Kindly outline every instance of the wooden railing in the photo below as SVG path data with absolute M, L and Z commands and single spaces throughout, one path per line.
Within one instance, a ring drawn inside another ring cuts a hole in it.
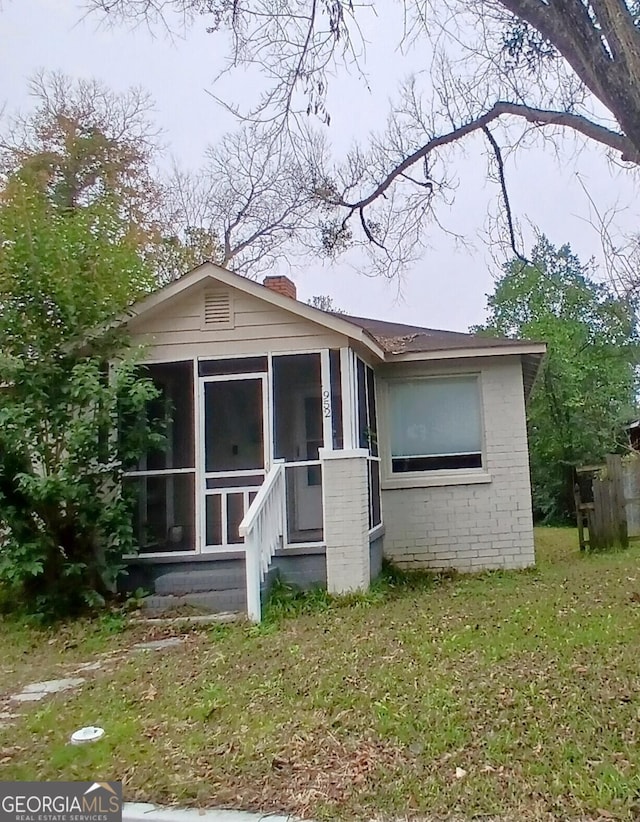
M 261 586 L 275 552 L 282 545 L 285 526 L 285 476 L 284 461 L 276 461 L 273 465 L 258 493 L 246 513 L 239 527 L 239 535 L 245 539 L 247 610 L 249 619 L 255 622 L 261 622 Z

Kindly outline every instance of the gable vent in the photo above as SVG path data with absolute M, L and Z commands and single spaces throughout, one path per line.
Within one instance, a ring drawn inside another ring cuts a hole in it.
M 204 299 L 202 321 L 203 328 L 233 328 L 233 316 L 231 300 L 229 292 L 207 290 L 204 295 Z

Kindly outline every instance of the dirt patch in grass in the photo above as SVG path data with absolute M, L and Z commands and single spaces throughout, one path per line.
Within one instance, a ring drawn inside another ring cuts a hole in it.
M 109 676 L 95 677 L 78 694 L 61 694 L 24 715 L 12 729 L 0 730 L 0 748 L 4 747 L 3 779 L 124 779 L 126 798 L 184 805 L 232 807 L 291 812 L 321 820 L 418 819 L 492 817 L 517 820 L 586 819 L 637 819 L 640 812 L 640 605 L 633 597 L 640 589 L 640 548 L 607 555 L 579 556 L 575 531 L 547 528 L 538 534 L 540 564 L 536 570 L 394 584 L 348 604 L 318 599 L 316 611 L 255 626 L 215 625 L 189 631 L 183 644 L 163 651 L 127 655 Z M 98 724 L 106 729 L 105 739 L 93 746 L 69 747 L 69 733 L 84 724 Z M 122 634 L 109 649 L 130 645 L 131 634 Z
M 95 668 L 82 668 L 87 663 L 100 662 L 107 669 L 121 659 L 135 643 L 160 639 L 191 630 L 189 625 L 175 627 L 170 625 L 137 623 L 135 614 L 131 617 L 115 612 L 93 620 L 86 619 L 52 626 L 41 626 L 24 619 L 14 619 L 8 616 L 0 616 L 0 704 L 6 703 L 10 696 L 32 682 L 59 678 L 84 669 L 88 676 Z

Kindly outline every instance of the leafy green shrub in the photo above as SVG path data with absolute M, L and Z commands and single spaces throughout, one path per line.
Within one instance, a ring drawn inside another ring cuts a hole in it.
M 132 450 L 126 435 L 117 439 L 110 435 L 119 411 L 134 413 L 144 419 L 145 404 L 156 393 L 151 383 L 137 379 L 133 362 L 123 362 L 113 369 L 108 380 L 98 360 L 73 360 L 62 358 L 45 372 L 19 361 L 11 373 L 5 366 L 3 376 L 10 374 L 10 385 L 0 402 L 0 527 L 3 533 L 0 548 L 0 581 L 33 611 L 52 617 L 103 604 L 124 569 L 122 554 L 135 552 L 132 529 L 130 500 L 123 494 L 121 482 L 123 467 Z M 139 428 L 134 435 L 136 449 L 141 441 Z
M 327 610 L 332 607 L 332 598 L 325 588 L 318 586 L 314 587 L 309 590 L 303 590 L 294 585 L 283 580 L 278 575 L 272 583 L 267 597 L 264 616 L 266 622 L 276 622 L 285 618 L 298 616 Z
M 83 339 L 88 330 L 109 322 L 150 287 L 151 278 L 121 218 L 117 204 L 105 200 L 74 210 L 63 209 L 49 199 L 41 178 L 17 174 L 6 183 L 0 201 L 0 439 L 0 587 L 15 602 L 44 617 L 54 617 L 101 605 L 115 588 L 116 579 L 123 571 L 122 555 L 134 550 L 130 503 L 121 490 L 122 467 L 136 461 L 154 436 L 146 423 L 145 407 L 156 392 L 149 380 L 140 379 L 120 333 L 102 332 L 90 343 Z M 141 421 L 118 438 L 114 434 L 120 416 Z M 110 371 L 104 364 L 115 361 Z

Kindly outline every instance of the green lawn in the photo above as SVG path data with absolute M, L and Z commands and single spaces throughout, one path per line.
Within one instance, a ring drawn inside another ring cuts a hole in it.
M 236 625 L 190 631 L 183 646 L 158 653 L 127 655 L 108 673 L 95 673 L 83 691 L 27 707 L 17 725 L 0 731 L 0 779 L 124 779 L 126 798 L 179 804 L 287 811 L 320 819 L 363 820 L 372 818 L 501 815 L 514 820 L 638 818 L 640 806 L 640 546 L 607 555 L 579 556 L 574 530 L 541 528 L 537 534 L 539 564 L 537 570 L 382 585 L 372 594 L 345 605 L 316 595 L 304 615 L 254 626 Z M 113 634 L 110 623 L 69 628 L 72 643 L 55 633 L 35 633 L 9 622 L 0 626 L 1 689 L 58 674 L 68 654 L 71 663 L 120 650 L 139 640 L 139 627 Z M 68 746 L 70 732 L 85 724 L 105 727 L 106 738 L 91 747 Z

